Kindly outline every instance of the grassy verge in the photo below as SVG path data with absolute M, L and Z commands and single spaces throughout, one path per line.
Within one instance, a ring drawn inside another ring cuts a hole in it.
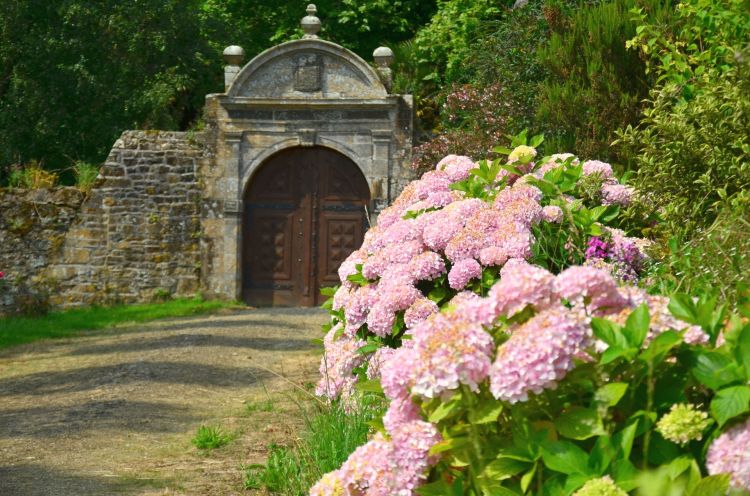
M 16 317 L 0 318 L 0 349 L 42 339 L 70 337 L 77 335 L 84 331 L 102 329 L 129 322 L 145 322 L 168 317 L 176 317 L 210 313 L 222 308 L 232 307 L 237 304 L 218 301 L 208 301 L 200 299 L 176 299 L 164 303 L 129 305 L 121 305 L 109 307 L 92 307 L 55 312 L 39 317 Z
M 265 465 L 253 465 L 246 467 L 245 485 L 247 489 L 264 489 L 273 494 L 288 496 L 302 496 L 307 495 L 311 486 L 324 474 L 338 468 L 355 449 L 366 442 L 371 423 L 382 415 L 379 407 L 365 406 L 359 411 L 347 412 L 339 405 L 335 404 L 329 407 L 321 407 L 311 414 L 305 412 L 305 430 L 293 447 L 270 445 L 268 460 Z

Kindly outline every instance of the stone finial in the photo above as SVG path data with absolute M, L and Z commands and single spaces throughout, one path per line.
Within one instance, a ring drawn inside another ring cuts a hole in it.
M 390 48 L 382 46 L 375 49 L 372 55 L 377 66 L 377 70 L 384 85 L 389 92 L 391 91 L 393 80 L 392 71 L 390 66 L 394 61 L 394 53 Z
M 233 65 L 237 66 L 241 65 L 243 61 L 245 56 L 245 52 L 243 48 L 236 45 L 232 45 L 225 48 L 223 52 L 223 57 L 227 65 Z
M 245 58 L 245 52 L 243 48 L 239 46 L 233 45 L 224 49 L 223 54 L 224 59 L 227 65 L 225 67 L 225 90 L 229 90 L 228 89 L 240 71 L 240 66 Z
M 313 4 L 308 4 L 306 11 L 308 15 L 301 20 L 301 26 L 304 32 L 303 39 L 318 39 L 317 33 L 321 30 L 321 20 L 315 15 L 317 12 L 317 7 Z

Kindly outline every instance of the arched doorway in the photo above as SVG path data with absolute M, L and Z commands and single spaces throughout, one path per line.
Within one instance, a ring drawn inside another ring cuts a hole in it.
M 338 284 L 337 270 L 342 261 L 361 244 L 367 227 L 367 208 L 370 198 L 367 182 L 357 166 L 348 158 L 337 152 L 321 147 L 307 148 L 297 147 L 279 152 L 265 161 L 252 180 L 245 193 L 242 258 L 243 266 L 243 300 L 252 305 L 294 305 L 311 306 L 321 304 L 325 299 L 319 292 L 320 288 Z

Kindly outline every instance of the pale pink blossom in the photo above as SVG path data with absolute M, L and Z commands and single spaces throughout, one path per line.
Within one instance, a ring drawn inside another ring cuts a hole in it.
M 726 431 L 713 441 L 709 447 L 706 458 L 706 465 L 709 475 L 715 475 L 725 473 L 731 474 L 731 485 L 738 489 L 750 491 L 750 419 Z
M 586 322 L 576 314 L 561 306 L 545 309 L 514 331 L 508 340 L 498 348 L 497 356 L 490 373 L 490 390 L 495 398 L 512 403 L 527 401 L 530 393 L 538 394 L 547 389 L 554 389 L 556 385 L 574 366 L 574 360 L 590 343 L 590 329 Z

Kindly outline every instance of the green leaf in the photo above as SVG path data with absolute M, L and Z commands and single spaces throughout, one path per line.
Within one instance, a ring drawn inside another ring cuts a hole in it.
M 513 459 L 500 456 L 488 464 L 482 473 L 481 477 L 485 479 L 496 481 L 501 481 L 509 478 L 529 468 L 529 463 Z
M 333 286 L 329 287 L 323 287 L 319 290 L 322 295 L 327 296 L 334 296 L 339 287 L 340 286 Z
M 604 404 L 609 407 L 615 406 L 617 404 L 627 391 L 628 385 L 627 383 L 617 382 L 609 383 L 599 388 L 596 392 L 594 397 L 595 401 Z
M 456 414 L 462 407 L 460 395 L 457 396 L 446 402 L 440 403 L 436 409 L 428 416 L 428 420 L 433 423 L 437 423 Z
M 484 400 L 479 406 L 469 411 L 468 419 L 473 424 L 483 424 L 495 422 L 498 418 L 503 409 L 503 405 L 500 402 L 488 400 Z
M 429 451 L 429 455 L 436 455 L 445 452 L 462 448 L 468 445 L 470 441 L 468 437 L 464 436 L 459 437 L 452 437 L 444 440 L 434 445 Z
M 729 488 L 730 474 L 719 474 L 706 477 L 700 480 L 692 489 L 688 494 L 688 496 L 725 496 Z
M 624 428 L 613 436 L 613 442 L 619 449 L 625 459 L 629 459 L 631 453 L 632 447 L 640 421 L 637 420 Z
M 447 496 L 453 493 L 450 486 L 443 480 L 438 481 L 423 485 L 415 489 L 416 493 L 422 496 Z
M 355 386 L 358 391 L 363 392 L 370 392 L 374 393 L 383 394 L 382 386 L 379 380 L 376 379 L 374 380 L 359 381 Z
M 604 474 L 616 454 L 616 450 L 612 444 L 611 438 L 607 435 L 603 435 L 598 437 L 591 451 L 589 459 L 589 464 L 595 472 L 596 474 L 600 475 Z
M 535 474 L 537 469 L 537 463 L 532 468 L 521 477 L 520 484 L 522 492 L 525 493 L 527 492 L 528 488 L 533 480 Z
M 657 336 L 649 345 L 647 349 L 642 353 L 639 358 L 647 362 L 651 361 L 656 363 L 660 363 L 671 349 L 678 345 L 682 342 L 682 337 L 676 331 L 665 331 Z
M 616 324 L 608 320 L 597 317 L 591 319 L 591 326 L 595 336 L 610 346 L 620 344 L 617 339 L 617 335 L 620 332 Z
M 448 290 L 443 287 L 436 287 L 429 292 L 427 297 L 432 301 L 438 304 L 444 299 L 448 296 Z
M 637 478 L 639 473 L 638 469 L 627 459 L 618 459 L 612 465 L 611 476 L 619 487 L 626 491 L 630 491 L 634 489 L 638 486 Z
M 554 424 L 559 433 L 565 437 L 577 440 L 584 440 L 594 436 L 604 434 L 602 421 L 596 410 L 573 407 L 568 411 L 563 413 L 555 419 Z
M 636 308 L 628 317 L 623 332 L 630 346 L 636 348 L 640 348 L 646 338 L 649 328 L 650 316 L 648 306 L 644 303 Z
M 679 319 L 692 324 L 697 324 L 698 312 L 695 304 L 690 296 L 686 294 L 679 293 L 672 296 L 669 303 L 668 307 L 672 314 L 674 316 Z
M 669 474 L 670 480 L 675 480 L 679 476 L 689 469 L 692 464 L 694 460 L 688 456 L 681 456 L 671 461 L 667 467 Z
M 541 447 L 542 457 L 545 464 L 549 469 L 569 475 L 572 474 L 589 474 L 588 454 L 575 444 L 565 441 L 555 441 L 546 443 Z
M 711 411 L 720 428 L 728 421 L 737 416 L 750 411 L 750 387 L 743 385 L 730 387 L 720 390 L 713 399 L 710 406 Z
M 619 346 L 611 346 L 606 350 L 605 350 L 600 359 L 600 364 L 605 365 L 612 362 L 618 358 L 623 357 L 630 358 L 634 357 L 637 353 L 637 349 L 633 348 L 623 348 Z
M 366 354 L 373 353 L 378 350 L 381 346 L 375 343 L 371 343 L 363 346 L 359 348 L 356 352 L 359 354 Z
M 734 351 L 736 360 L 745 368 L 745 378 L 750 379 L 750 325 L 746 325 L 740 332 L 737 341 L 737 345 Z
M 698 354 L 695 366 L 691 370 L 692 374 L 703 384 L 711 389 L 716 390 L 733 382 L 744 382 L 744 375 L 740 373 L 737 364 L 727 355 L 719 351 L 702 351 Z

